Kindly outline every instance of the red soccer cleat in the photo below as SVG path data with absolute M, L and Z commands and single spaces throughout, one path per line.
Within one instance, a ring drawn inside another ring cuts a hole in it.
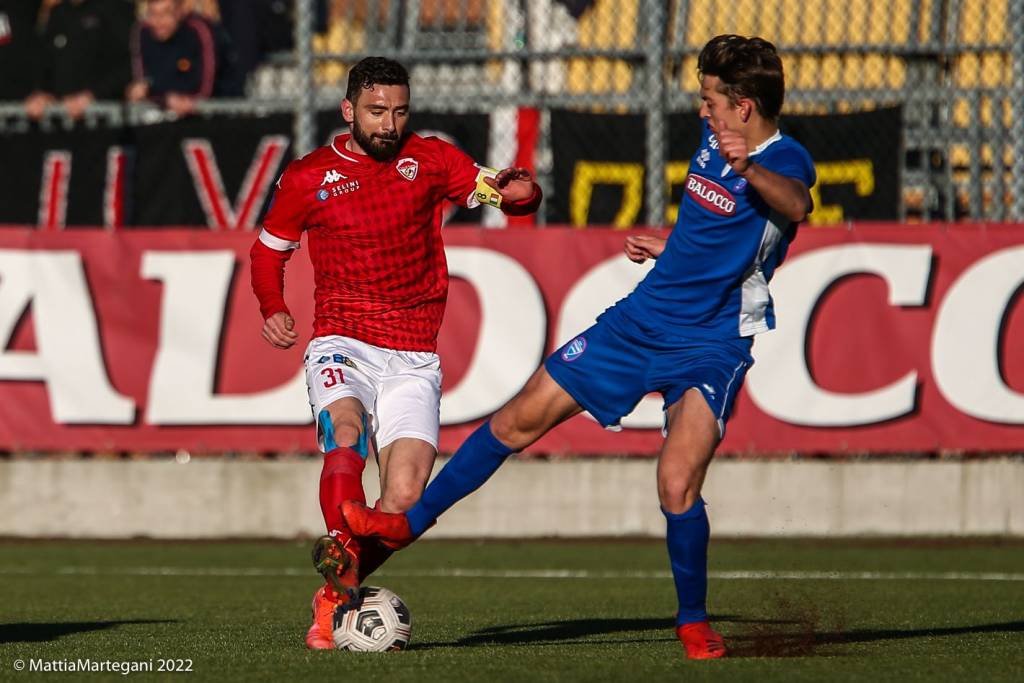
M 376 537 L 383 546 L 396 550 L 406 547 L 415 540 L 405 515 L 401 513 L 389 513 L 367 507 L 364 503 L 356 500 L 345 500 L 341 506 L 343 516 L 353 535 L 360 537 Z
M 344 602 L 357 593 L 359 585 L 359 562 L 355 544 L 346 532 L 343 542 L 342 537 L 326 536 L 321 537 L 313 544 L 312 559 L 315 568 L 324 578 L 328 588 L 337 599 Z
M 312 614 L 313 622 L 306 635 L 305 643 L 309 649 L 334 649 L 333 634 L 333 622 L 334 612 L 338 604 L 333 593 L 329 587 L 325 585 L 318 589 L 312 599 Z
M 712 659 L 726 656 L 727 652 L 722 636 L 710 627 L 707 621 L 679 625 L 676 629 L 676 634 L 685 648 L 687 657 L 691 659 Z

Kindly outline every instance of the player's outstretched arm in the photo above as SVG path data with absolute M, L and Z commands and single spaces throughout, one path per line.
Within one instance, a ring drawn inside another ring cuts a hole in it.
M 813 207 L 808 187 L 799 180 L 781 175 L 767 169 L 750 159 L 746 141 L 740 133 L 729 129 L 723 125 L 723 129 L 718 132 L 719 152 L 736 173 L 746 179 L 749 184 L 773 210 L 777 211 L 791 221 L 798 222 L 804 221 Z
M 506 168 L 501 170 L 492 178 L 488 177 L 484 179 L 485 183 L 499 192 L 505 202 L 521 202 L 531 197 L 535 190 L 532 174 L 528 168 Z
M 483 182 L 497 191 L 502 197 L 501 210 L 510 215 L 523 215 L 534 212 L 539 206 L 542 196 L 540 188 L 534 181 L 532 174 L 528 169 L 519 167 L 501 169 L 493 178 L 485 177 Z
M 624 246 L 624 251 L 627 257 L 632 261 L 638 263 L 643 263 L 648 259 L 656 259 L 663 253 L 667 239 L 651 235 L 641 235 L 627 235 Z

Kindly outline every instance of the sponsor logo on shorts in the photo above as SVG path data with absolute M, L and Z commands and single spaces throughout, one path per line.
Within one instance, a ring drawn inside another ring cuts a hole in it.
M 719 215 L 730 216 L 735 214 L 736 202 L 733 196 L 726 188 L 711 180 L 691 173 L 687 178 L 686 189 L 689 194 L 697 203 L 710 211 Z
M 328 363 L 341 364 L 352 368 L 356 368 L 355 362 L 350 358 L 341 354 L 335 354 L 331 355 L 323 355 L 318 358 L 316 362 L 317 365 Z
M 564 349 L 561 355 L 562 361 L 571 362 L 575 360 L 585 352 L 587 344 L 584 337 L 577 337 L 568 344 Z
M 702 386 L 707 392 L 710 396 L 714 397 L 716 393 L 715 388 L 710 385 L 706 383 L 703 383 Z

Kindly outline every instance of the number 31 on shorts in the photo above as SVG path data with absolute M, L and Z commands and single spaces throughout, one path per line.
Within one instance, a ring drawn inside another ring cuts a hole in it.
M 321 370 L 320 375 L 326 377 L 323 382 L 324 388 L 330 388 L 340 383 L 345 383 L 344 376 L 340 368 L 326 367 Z

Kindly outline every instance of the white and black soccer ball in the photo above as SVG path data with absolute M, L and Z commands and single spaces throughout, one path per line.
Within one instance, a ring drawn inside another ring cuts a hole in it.
M 411 638 L 411 615 L 406 605 L 395 593 L 386 588 L 365 586 L 360 588 L 358 597 L 350 603 L 340 606 L 335 610 L 333 626 L 333 639 L 336 647 L 341 650 L 375 652 L 406 649 Z

